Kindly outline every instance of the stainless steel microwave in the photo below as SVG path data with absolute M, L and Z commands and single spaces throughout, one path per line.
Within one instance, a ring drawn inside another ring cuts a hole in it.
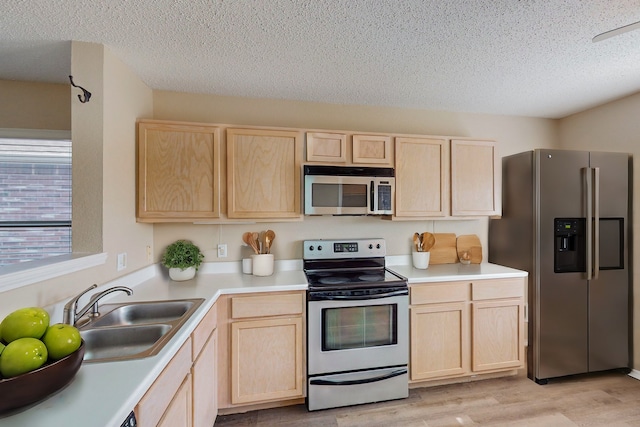
M 394 168 L 304 165 L 304 215 L 392 215 L 394 208 L 395 186 Z

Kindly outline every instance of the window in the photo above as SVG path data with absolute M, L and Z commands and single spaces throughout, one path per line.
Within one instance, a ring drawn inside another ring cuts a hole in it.
M 0 266 L 45 258 L 51 256 L 71 253 L 71 197 L 72 193 L 71 180 L 71 141 L 67 139 L 42 139 L 0 138 Z

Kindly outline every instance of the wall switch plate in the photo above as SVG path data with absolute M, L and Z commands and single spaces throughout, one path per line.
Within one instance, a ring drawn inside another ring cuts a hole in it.
M 152 262 L 152 247 L 149 245 L 147 245 L 146 248 L 147 261 L 150 262 Z
M 227 245 L 225 244 L 218 244 L 217 250 L 218 252 L 218 258 L 226 258 L 227 256 Z
M 124 270 L 127 266 L 127 254 L 125 253 L 121 253 L 117 255 L 117 270 L 119 271 Z

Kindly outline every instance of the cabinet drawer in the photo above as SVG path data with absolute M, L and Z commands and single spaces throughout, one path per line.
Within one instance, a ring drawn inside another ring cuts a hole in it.
M 465 301 L 469 299 L 469 282 L 444 282 L 442 283 L 435 283 L 410 285 L 410 302 L 412 305 L 438 303 L 448 302 Z
M 472 283 L 472 300 L 478 300 L 512 298 L 524 297 L 525 278 L 515 278 L 511 279 L 485 280 Z
M 286 294 L 278 293 L 274 294 L 267 294 L 247 296 L 235 296 L 231 298 L 231 317 L 235 319 L 258 317 L 288 315 L 300 315 L 303 313 L 304 301 L 304 293 L 290 293 Z
M 193 347 L 192 356 L 194 361 L 195 361 L 210 335 L 217 328 L 217 303 L 215 303 L 196 328 L 192 334 L 192 343 Z

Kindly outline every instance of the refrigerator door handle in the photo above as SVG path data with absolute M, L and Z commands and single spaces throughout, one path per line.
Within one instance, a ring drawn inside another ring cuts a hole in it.
M 593 237 L 592 216 L 593 202 L 592 198 L 593 194 L 592 187 L 592 168 L 588 167 L 583 169 L 585 181 L 586 195 L 586 235 L 586 280 L 592 280 L 593 264 Z
M 594 186 L 593 190 L 594 196 L 594 208 L 593 206 L 594 216 L 593 224 L 594 230 L 593 262 L 593 275 L 594 279 L 598 279 L 599 276 L 600 256 L 599 250 L 600 246 L 600 216 L 599 212 L 600 198 L 600 168 L 598 167 L 593 168 L 594 180 Z

